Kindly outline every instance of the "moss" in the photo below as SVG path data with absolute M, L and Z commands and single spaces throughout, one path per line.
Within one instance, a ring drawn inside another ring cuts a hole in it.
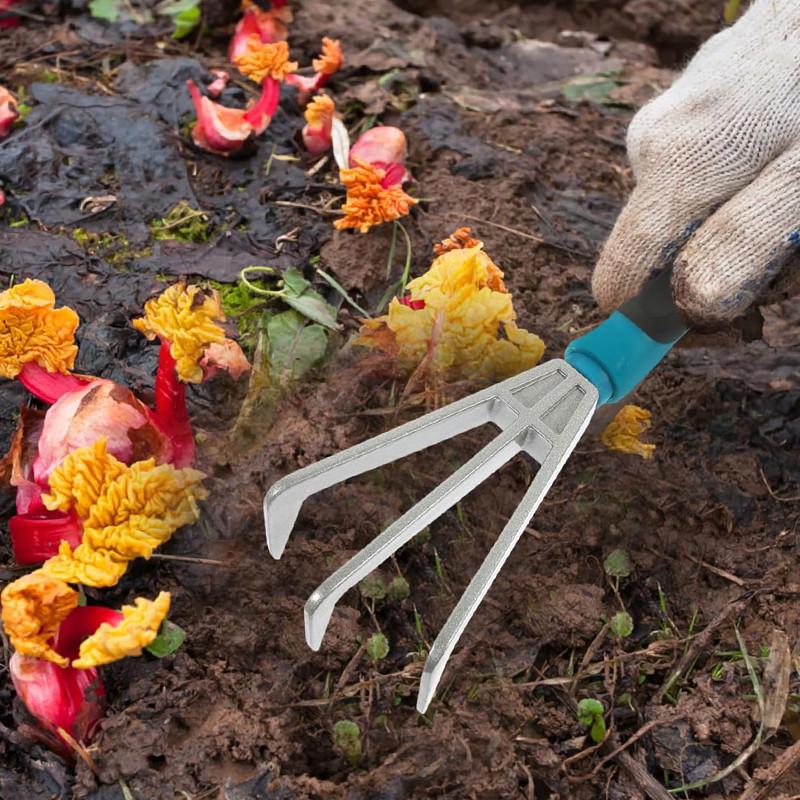
M 72 238 L 88 253 L 101 258 L 116 268 L 122 270 L 133 260 L 147 257 L 152 255 L 152 248 L 148 247 L 137 249 L 132 248 L 126 236 L 121 233 L 87 231 L 81 228 L 76 228 L 71 231 Z
M 234 283 L 223 283 L 209 280 L 209 285 L 219 291 L 223 310 L 227 317 L 236 323 L 240 342 L 246 349 L 253 349 L 259 331 L 265 330 L 269 315 L 267 311 L 267 298 L 254 295 L 241 280 Z M 266 279 L 253 279 L 249 282 L 258 288 L 266 290 L 274 290 L 277 282 Z
M 212 232 L 212 227 L 208 215 L 204 212 L 193 208 L 185 201 L 181 201 L 163 218 L 152 221 L 148 226 L 155 240 L 174 240 L 192 243 L 204 243 L 208 241 Z

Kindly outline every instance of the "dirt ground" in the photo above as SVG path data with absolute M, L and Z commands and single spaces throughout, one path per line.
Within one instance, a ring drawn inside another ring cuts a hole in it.
M 343 346 L 358 322 L 346 304 L 339 315 L 345 326 L 326 363 L 239 441 L 229 435 L 244 389 L 220 377 L 190 396 L 211 493 L 199 525 L 178 532 L 163 553 L 207 560 L 138 562 L 118 587 L 102 594 L 110 606 L 165 588 L 173 594 L 171 618 L 189 632 L 183 648 L 165 659 L 137 658 L 105 668 L 109 709 L 86 763 L 68 764 L 24 738 L 24 715 L 2 666 L 0 679 L 0 799 L 163 800 L 399 800 L 403 798 L 776 798 L 800 797 L 800 332 L 800 309 L 790 302 L 764 309 L 763 337 L 732 348 L 705 339 L 674 351 L 634 400 L 654 413 L 652 461 L 605 451 L 593 434 L 585 439 L 537 514 L 455 650 L 435 701 L 423 718 L 414 707 L 425 652 L 530 480 L 530 465 L 516 459 L 404 549 L 380 573 L 385 584 L 404 576 L 408 597 L 351 591 L 340 604 L 318 654 L 305 646 L 302 608 L 313 588 L 486 441 L 482 430 L 320 494 L 306 502 L 282 561 L 266 552 L 261 511 L 263 493 L 278 477 L 420 413 L 420 408 L 392 409 L 392 381 L 376 373 L 359 350 Z M 434 244 L 460 225 L 471 225 L 504 272 L 523 326 L 543 336 L 550 357 L 598 319 L 589 288 L 592 264 L 632 183 L 624 148 L 625 128 L 636 108 L 670 82 L 675 67 L 721 25 L 721 1 L 628 0 L 403 2 L 298 0 L 289 38 L 293 53 L 308 63 L 323 34 L 341 38 L 348 65 L 330 86 L 351 127 L 374 115 L 407 131 L 417 207 L 406 223 L 413 245 L 413 275 L 427 268 Z M 231 282 L 250 263 L 325 269 L 363 306 L 374 310 L 390 282 L 384 274 L 391 230 L 335 234 L 322 207 L 340 192 L 329 164 L 310 177 L 297 140 L 303 117 L 289 93 L 268 132 L 248 157 L 227 161 L 196 151 L 185 133 L 192 109 L 183 83 L 223 64 L 231 16 L 222 5 L 207 9 L 214 24 L 205 36 L 176 45 L 156 26 L 107 26 L 76 10 L 0 33 L 0 85 L 26 88 L 27 120 L 0 148 L 0 185 L 8 199 L 0 214 L 0 276 L 43 277 L 81 316 L 79 370 L 123 380 L 147 398 L 156 351 L 127 325 L 149 295 L 177 275 Z M 782 721 L 749 760 L 712 785 L 680 791 L 733 763 L 760 734 L 757 694 L 770 698 L 782 632 L 793 650 L 789 705 Z M 211 234 L 206 242 L 153 241 L 148 224 L 181 201 L 210 215 Z M 597 748 L 576 718 L 576 703 L 587 696 L 603 702 L 611 736 Z M 362 757 L 351 764 L 333 744 L 333 727 L 341 719 L 359 727 Z M 22 393 L 9 383 L 0 388 L 0 444 L 6 446 Z M 566 88 L 580 75 L 602 75 L 608 83 L 583 102 Z M 630 574 L 614 579 L 603 569 L 606 557 L 618 549 L 629 554 Z M 619 639 L 606 622 L 623 608 L 634 618 L 633 633 Z M 391 651 L 376 663 L 365 652 L 364 641 L 381 630 Z M 88 248 L 73 236 L 77 229 L 126 238 Z M 81 209 L 83 199 L 112 194 L 117 202 L 96 215 Z M 3 544 L 0 582 L 20 575 Z M 223 99 L 242 102 L 245 90 L 234 82 Z M 562 31 L 591 31 L 600 37 L 565 37 Z M 314 280 L 332 303 L 342 298 Z

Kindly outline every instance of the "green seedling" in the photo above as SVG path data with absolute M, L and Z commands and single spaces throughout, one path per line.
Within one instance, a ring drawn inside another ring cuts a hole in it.
M 615 579 L 618 585 L 619 579 L 628 577 L 632 571 L 632 567 L 629 555 L 624 549 L 617 549 L 610 553 L 604 560 L 603 565 L 605 573 L 611 578 Z
M 390 599 L 395 602 L 401 602 L 409 597 L 410 593 L 410 586 L 407 580 L 401 576 L 397 576 L 392 580 L 387 589 L 387 594 Z
M 178 40 L 186 37 L 199 25 L 202 15 L 200 4 L 200 0 L 165 0 L 156 7 L 156 11 L 159 15 L 172 17 L 174 27 L 172 38 Z
M 389 654 L 389 643 L 387 637 L 381 633 L 376 633 L 367 640 L 366 647 L 366 652 L 374 662 L 382 661 Z
M 362 753 L 361 737 L 360 730 L 357 724 L 348 720 L 341 720 L 335 723 L 333 731 L 333 744 L 335 748 L 346 760 L 353 767 L 357 766 L 361 759 Z
M 628 612 L 622 611 L 615 614 L 610 621 L 610 629 L 618 639 L 622 639 L 626 638 L 632 634 L 634 626 L 633 620 L 631 616 Z
M 385 584 L 381 575 L 377 573 L 373 573 L 362 580 L 359 584 L 359 590 L 363 598 L 374 601 L 381 600 L 386 597 L 386 589 Z
M 599 744 L 605 739 L 606 733 L 606 727 L 604 717 L 604 706 L 600 701 L 590 698 L 585 698 L 578 703 L 578 707 L 577 714 L 579 723 L 589 729 L 589 734 L 593 741 Z
M 152 655 L 158 658 L 162 658 L 172 654 L 179 649 L 185 640 L 186 636 L 185 630 L 168 620 L 164 620 L 155 639 L 145 649 Z

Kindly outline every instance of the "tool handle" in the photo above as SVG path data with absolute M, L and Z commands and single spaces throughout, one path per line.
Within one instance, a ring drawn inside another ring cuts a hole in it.
M 637 295 L 630 299 L 595 329 L 569 344 L 564 359 L 597 386 L 600 395 L 598 405 L 618 402 L 639 385 L 689 329 L 677 310 L 671 291 L 672 268 L 670 266 L 645 284 Z

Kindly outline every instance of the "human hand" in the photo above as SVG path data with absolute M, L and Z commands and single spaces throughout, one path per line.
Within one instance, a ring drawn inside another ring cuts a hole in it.
M 700 329 L 731 322 L 769 289 L 771 295 L 786 295 L 800 286 L 800 25 L 800 4 L 795 0 L 755 0 L 751 8 L 736 24 L 713 37 L 704 45 L 670 89 L 640 110 L 629 125 L 627 145 L 636 185 L 601 254 L 593 278 L 594 295 L 602 308 L 609 312 L 637 292 L 644 281 L 674 261 L 673 290 L 678 307 Z

